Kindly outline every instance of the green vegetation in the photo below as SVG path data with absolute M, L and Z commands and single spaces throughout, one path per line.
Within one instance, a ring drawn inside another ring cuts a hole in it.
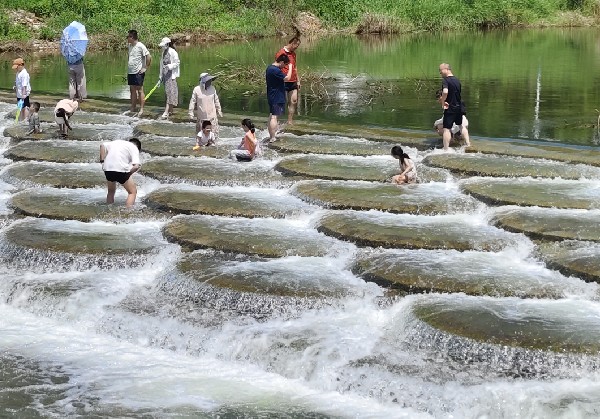
M 273 35 L 281 30 L 289 33 L 299 12 L 309 12 L 320 18 L 325 28 L 349 30 L 361 33 L 394 33 L 425 30 L 479 29 L 537 25 L 573 25 L 592 24 L 600 15 L 600 0 L 367 0 L 360 2 L 353 0 L 138 0 L 134 2 L 126 0 L 82 0 L 75 2 L 56 0 L 4 0 L 0 10 L 0 39 L 20 40 L 27 39 L 31 30 L 20 24 L 13 24 L 2 8 L 9 10 L 21 9 L 34 13 L 47 24 L 33 35 L 42 39 L 59 38 L 61 29 L 75 19 L 83 22 L 90 33 L 107 35 L 106 39 L 121 42 L 125 31 L 131 28 L 137 29 L 146 41 L 155 41 L 166 34 L 185 33 L 200 37 L 257 37 Z

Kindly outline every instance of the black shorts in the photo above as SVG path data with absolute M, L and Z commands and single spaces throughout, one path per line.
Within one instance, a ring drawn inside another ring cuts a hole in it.
M 128 74 L 127 78 L 129 87 L 130 86 L 143 86 L 145 75 L 145 71 L 144 73 L 130 74 Z
M 270 112 L 271 116 L 272 115 L 278 116 L 283 114 L 285 110 L 285 103 L 279 103 L 277 104 L 269 104 Z
M 27 97 L 23 99 L 23 107 L 30 107 L 30 98 L 28 95 Z M 17 104 L 20 100 L 22 99 L 17 99 Z
M 105 171 L 105 176 L 107 181 L 113 182 L 117 182 L 121 184 L 124 184 L 131 177 L 132 173 L 128 173 L 111 171 Z
M 452 113 L 445 111 L 443 117 L 443 128 L 447 129 L 451 129 L 454 123 L 458 126 L 462 125 L 462 121 L 463 115 L 461 112 Z
M 297 82 L 285 82 L 285 88 L 286 92 L 290 92 L 294 90 L 298 90 L 298 86 Z

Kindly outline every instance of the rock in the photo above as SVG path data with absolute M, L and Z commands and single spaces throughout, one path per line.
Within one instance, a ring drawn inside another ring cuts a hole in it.
M 319 234 L 313 228 L 300 226 L 296 223 L 284 220 L 246 219 L 228 219 L 223 217 L 205 216 L 179 216 L 172 219 L 164 228 L 165 237 L 170 241 L 174 241 L 189 249 L 196 249 L 209 248 L 232 253 L 242 253 L 267 257 L 302 256 L 323 256 L 340 247 L 338 241 Z
M 600 226 L 598 222 L 600 215 L 600 211 L 558 209 L 552 208 L 510 208 L 497 211 L 490 221 L 495 225 L 509 231 L 523 233 L 534 239 L 541 240 L 561 240 L 570 239 L 596 241 L 600 241 Z
M 494 299 L 479 297 L 464 297 L 455 295 L 439 296 L 432 295 L 417 302 L 413 307 L 413 312 L 416 317 L 434 328 L 447 333 L 490 344 L 558 352 L 569 352 L 596 355 L 600 352 L 600 318 L 597 314 L 597 307 L 593 301 L 570 299 L 553 301 L 549 300 Z
M 8 149 L 4 154 L 5 157 L 16 161 L 25 160 L 37 160 L 60 163 L 85 163 L 98 162 L 100 142 L 80 142 L 64 140 L 52 140 L 48 141 L 24 141 Z
M 600 191 L 595 186 L 597 182 L 593 181 L 541 180 L 525 178 L 521 179 L 471 179 L 461 183 L 461 189 L 471 195 L 490 205 L 510 205 L 533 206 L 580 209 L 591 209 L 600 207 Z
M 106 185 L 106 180 L 100 164 L 88 165 L 83 165 L 75 163 L 59 164 L 40 162 L 15 163 L 2 172 L 2 179 L 10 183 L 21 184 L 28 186 L 37 185 L 50 186 L 60 188 L 85 188 L 102 187 Z
M 422 249 L 453 249 L 461 251 L 470 250 L 498 251 L 510 245 L 516 245 L 513 235 L 486 224 L 472 223 L 463 215 L 439 215 L 434 217 L 426 216 L 402 215 L 374 212 L 376 211 L 364 212 L 345 211 L 329 213 L 319 220 L 317 230 L 331 236 L 365 246 L 395 248 Z
M 320 34 L 325 31 L 321 21 L 318 17 L 313 14 L 309 12 L 299 12 L 294 21 L 294 29 L 300 34 L 308 37 Z
M 249 187 L 240 188 L 224 187 L 209 187 L 179 186 L 177 187 L 165 187 L 157 189 L 148 195 L 146 199 L 147 205 L 158 210 L 184 214 L 200 214 L 250 218 L 259 217 L 265 217 L 282 218 L 307 211 L 311 208 L 295 197 L 288 195 L 287 191 L 263 188 Z
M 374 282 L 381 286 L 413 293 L 462 293 L 495 297 L 546 298 L 556 299 L 576 295 L 584 296 L 594 291 L 591 286 L 577 279 L 569 279 L 557 272 L 549 270 L 540 265 L 533 268 L 528 264 L 524 264 L 519 255 L 501 252 L 460 252 L 452 250 L 377 250 L 361 253 L 352 266 L 352 271 L 366 280 Z
M 472 210 L 477 206 L 476 201 L 455 191 L 448 190 L 444 185 L 435 183 L 406 185 L 402 186 L 387 184 L 347 181 L 328 181 L 317 180 L 297 183 L 291 192 L 306 201 L 333 209 L 346 209 L 363 210 L 374 209 L 396 213 L 423 214 L 427 215 L 451 213 Z
M 556 269 L 566 275 L 574 275 L 586 281 L 600 282 L 600 244 L 573 240 L 558 242 L 540 244 L 537 249 L 537 253 L 546 263 L 549 268 Z

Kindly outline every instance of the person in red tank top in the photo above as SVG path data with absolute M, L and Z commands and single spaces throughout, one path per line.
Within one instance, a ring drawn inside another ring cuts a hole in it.
M 276 58 L 283 54 L 287 55 L 292 66 L 292 74 L 289 81 L 286 81 L 285 86 L 287 95 L 288 117 L 288 124 L 293 124 L 293 117 L 296 112 L 300 87 L 300 80 L 298 76 L 296 64 L 296 49 L 299 47 L 301 42 L 299 36 L 294 36 L 289 40 L 287 45 L 280 49 L 275 56 Z M 283 73 L 287 74 L 288 69 L 287 65 L 282 68 Z

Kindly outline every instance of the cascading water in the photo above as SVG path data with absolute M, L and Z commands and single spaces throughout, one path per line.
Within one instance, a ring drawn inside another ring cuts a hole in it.
M 400 198 L 378 183 L 354 180 L 362 168 L 371 172 L 398 164 L 390 156 L 342 157 L 267 152 L 263 160 L 245 164 L 164 153 L 174 143 L 185 153 L 185 141 L 148 133 L 143 135 L 156 153 L 145 154 L 146 176 L 136 175 L 141 203 L 135 211 L 123 210 L 124 192 L 119 188 L 114 209 L 103 204 L 104 185 L 79 183 L 101 169 L 92 158 L 74 163 L 56 163 L 58 155 L 33 163 L 0 158 L 0 416 L 41 417 L 89 416 L 116 417 L 592 417 L 600 410 L 598 359 L 600 312 L 598 285 L 548 269 L 535 252 L 537 244 L 524 234 L 492 225 L 510 206 L 494 209 L 467 196 L 462 189 L 476 185 L 483 194 L 491 188 L 489 178 L 463 180 L 447 171 L 424 166 L 439 152 L 408 150 L 425 174 L 423 184 L 408 187 Z M 122 138 L 131 134 L 136 119 L 82 113 L 87 130 L 108 132 L 100 125 L 112 120 L 110 129 Z M 588 179 L 577 200 L 595 199 L 598 180 Z M 220 143 L 235 146 L 242 132 L 224 127 Z M 2 137 L 1 152 L 14 157 L 25 148 Z M 353 208 L 378 204 L 364 197 L 373 192 L 391 212 Z M 88 140 L 49 144 L 83 150 Z M 0 130 L 13 124 L 5 115 L 12 107 L 1 106 Z M 315 166 L 334 173 L 333 180 L 319 180 Z M 413 247 L 399 240 L 390 231 L 414 236 Z M 568 181 L 548 180 L 568 192 Z M 294 164 L 294 174 L 274 171 Z M 432 291 L 428 294 L 404 295 L 409 290 Z M 516 182 L 523 185 L 543 182 L 527 179 Z M 428 206 L 404 207 L 399 204 L 424 203 Z M 353 139 L 337 138 L 342 147 Z

